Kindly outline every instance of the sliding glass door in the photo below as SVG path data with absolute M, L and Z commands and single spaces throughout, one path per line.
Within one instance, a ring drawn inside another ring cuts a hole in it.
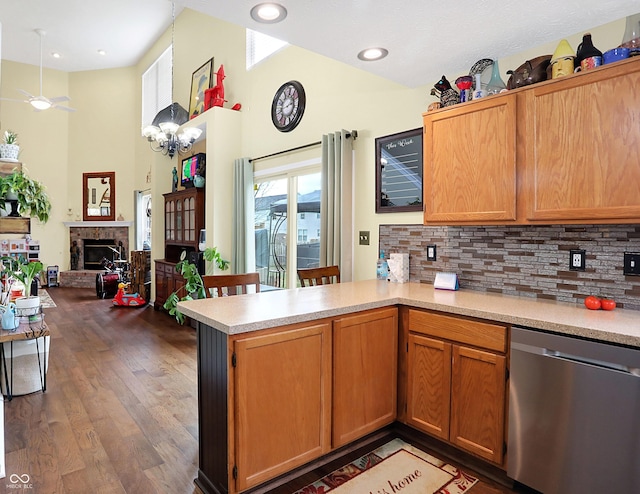
M 255 180 L 255 225 L 256 269 L 260 274 L 262 283 L 281 288 L 292 288 L 298 286 L 296 269 L 307 267 L 319 266 L 320 227 L 320 195 L 321 187 L 320 172 L 314 167 L 313 169 L 295 170 L 276 176 L 266 176 Z

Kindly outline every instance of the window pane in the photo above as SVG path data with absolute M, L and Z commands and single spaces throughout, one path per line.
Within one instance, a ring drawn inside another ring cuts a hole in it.
M 287 192 L 287 178 L 258 183 L 255 193 L 255 234 L 256 256 L 256 268 L 260 275 L 261 283 L 282 288 L 286 288 L 287 244 L 287 211 L 288 207 Z
M 321 176 L 319 172 L 313 174 L 298 176 L 298 204 L 297 227 L 299 233 L 298 237 L 296 263 L 297 261 L 297 268 L 318 267 L 320 254 L 320 204 Z

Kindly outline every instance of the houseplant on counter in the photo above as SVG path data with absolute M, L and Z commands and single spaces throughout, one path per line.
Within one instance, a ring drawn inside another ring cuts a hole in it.
M 24 297 L 18 297 L 15 301 L 17 316 L 33 316 L 38 314 L 40 306 L 40 297 L 31 295 L 32 286 L 38 274 L 42 272 L 44 268 L 43 262 L 37 261 L 30 261 L 22 256 L 14 257 L 4 256 L 0 258 L 3 267 L 3 271 L 6 275 L 8 279 L 11 278 L 21 282 L 24 288 Z
M 202 278 L 198 272 L 197 266 L 182 256 L 181 261 L 176 264 L 175 268 L 177 272 L 183 276 L 185 283 L 183 286 L 169 295 L 163 306 L 165 310 L 168 310 L 170 315 L 174 316 L 180 324 L 184 324 L 185 316 L 177 310 L 177 303 L 181 301 L 206 298 L 206 294 Z M 217 267 L 222 270 L 228 269 L 229 265 L 229 261 L 222 259 L 216 247 L 207 247 L 203 253 L 205 260 L 210 262 L 214 262 Z M 181 297 L 178 295 L 183 292 Z
M 12 173 L 4 177 L 0 177 L 0 200 L 7 201 L 16 201 L 17 208 L 13 208 L 9 216 L 20 216 L 21 214 L 38 218 L 43 224 L 48 221 L 51 209 L 51 204 L 44 185 L 38 181 L 31 178 L 22 170 L 14 170 Z
M 0 159 L 8 161 L 18 161 L 18 157 L 20 150 L 17 140 L 18 134 L 12 131 L 8 130 L 4 132 L 3 138 L 3 142 L 0 146 Z

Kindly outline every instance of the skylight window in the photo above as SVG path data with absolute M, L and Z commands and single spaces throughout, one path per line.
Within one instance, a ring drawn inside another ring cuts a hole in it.
M 288 43 L 258 32 L 248 29 L 246 31 L 246 69 L 249 70 L 254 66 L 286 46 Z

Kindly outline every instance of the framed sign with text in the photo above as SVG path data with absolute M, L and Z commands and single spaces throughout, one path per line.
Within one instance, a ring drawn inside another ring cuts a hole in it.
M 423 211 L 423 129 L 419 128 L 378 138 L 375 139 L 376 153 L 376 213 L 419 211 Z

